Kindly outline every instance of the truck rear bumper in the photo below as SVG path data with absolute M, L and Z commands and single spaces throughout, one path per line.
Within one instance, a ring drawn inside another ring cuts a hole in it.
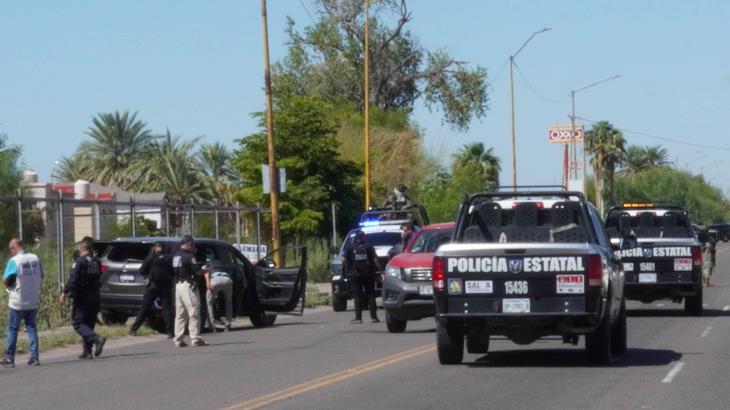
M 701 284 L 697 282 L 653 283 L 632 283 L 626 282 L 624 288 L 624 294 L 626 299 L 643 301 L 647 303 L 656 300 L 670 298 L 678 298 L 682 297 L 693 296 L 697 294 Z

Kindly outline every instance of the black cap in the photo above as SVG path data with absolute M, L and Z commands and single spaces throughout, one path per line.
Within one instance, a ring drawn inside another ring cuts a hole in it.
M 163 242 L 159 241 L 155 241 L 153 244 L 153 247 L 164 247 L 164 246 Z
M 193 244 L 194 242 L 194 240 L 193 236 L 189 235 L 184 235 L 181 240 L 181 245 L 188 244 Z

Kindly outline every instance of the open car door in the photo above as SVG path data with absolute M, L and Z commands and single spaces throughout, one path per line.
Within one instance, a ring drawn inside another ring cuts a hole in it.
M 303 246 L 281 248 L 272 252 L 258 262 L 255 267 L 256 289 L 261 309 L 270 312 L 290 312 L 294 314 L 303 314 L 307 274 L 307 248 Z M 274 262 L 278 260 L 280 265 Z

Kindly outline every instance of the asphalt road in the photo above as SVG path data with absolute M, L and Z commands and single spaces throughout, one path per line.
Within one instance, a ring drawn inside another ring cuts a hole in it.
M 577 347 L 563 345 L 561 340 L 543 340 L 530 346 L 517 346 L 506 340 L 493 340 L 488 355 L 467 355 L 463 366 L 440 366 L 436 359 L 433 320 L 413 321 L 405 334 L 390 335 L 383 324 L 350 325 L 351 313 L 334 313 L 324 307 L 300 317 L 281 318 L 273 328 L 255 329 L 244 325 L 231 332 L 205 336 L 211 347 L 178 349 L 166 340 L 153 339 L 143 343 L 106 349 L 104 356 L 90 363 L 76 360 L 77 352 L 43 358 L 41 368 L 28 368 L 19 360 L 17 369 L 0 369 L 0 409 L 201 409 L 270 407 L 291 409 L 396 408 L 499 408 L 570 409 L 575 408 L 716 409 L 729 408 L 730 334 L 730 246 L 723 246 L 718 254 L 718 268 L 713 279 L 716 286 L 705 290 L 705 317 L 687 317 L 680 306 L 667 301 L 645 305 L 629 302 L 629 351 L 607 367 L 592 366 L 583 354 L 582 343 Z

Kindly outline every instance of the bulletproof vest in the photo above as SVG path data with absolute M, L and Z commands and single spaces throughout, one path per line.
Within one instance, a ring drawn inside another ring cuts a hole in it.
M 173 266 L 175 275 L 178 281 L 186 281 L 192 284 L 196 283 L 196 277 L 193 266 L 192 261 L 193 255 L 189 252 L 180 250 L 176 253 L 173 259 Z
M 89 288 L 93 288 L 98 287 L 100 282 L 101 270 L 101 265 L 100 261 L 96 258 L 91 256 L 85 256 L 84 258 L 86 261 L 86 268 L 84 272 L 82 272 L 82 283 L 84 287 Z
M 173 277 L 172 267 L 171 266 L 168 259 L 162 254 L 156 254 L 153 259 L 150 265 L 149 272 L 149 279 L 154 282 L 158 282 L 163 283 L 172 281 Z
M 362 243 L 355 246 L 353 250 L 353 267 L 354 271 L 360 274 L 366 274 L 370 273 L 370 263 L 367 244 Z

